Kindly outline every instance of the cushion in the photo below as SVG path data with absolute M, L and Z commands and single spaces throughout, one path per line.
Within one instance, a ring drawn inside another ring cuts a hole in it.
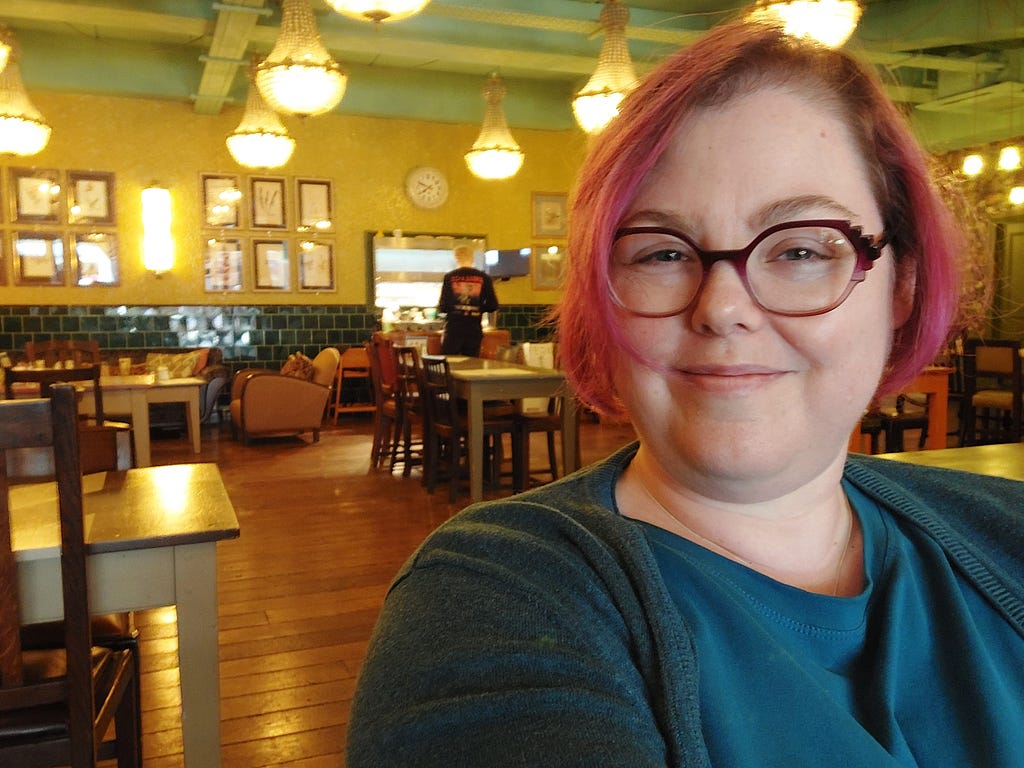
M 175 354 L 171 353 L 147 353 L 145 366 L 148 372 L 155 374 L 160 366 L 167 366 L 170 378 L 185 378 L 190 377 L 194 374 L 200 355 L 199 351 Z
M 280 370 L 281 375 L 292 376 L 308 381 L 312 381 L 315 371 L 312 360 L 307 356 L 299 351 L 290 355 Z
M 195 376 L 199 374 L 207 366 L 210 353 L 210 348 L 203 348 L 198 350 L 198 357 L 192 375 Z

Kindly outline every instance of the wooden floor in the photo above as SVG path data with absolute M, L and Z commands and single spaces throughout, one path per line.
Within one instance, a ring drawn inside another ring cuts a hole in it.
M 218 544 L 222 764 L 228 768 L 271 766 L 314 768 L 343 766 L 349 707 L 369 636 L 390 579 L 427 534 L 466 504 L 465 493 L 457 505 L 449 505 L 446 486 L 428 496 L 416 472 L 409 478 L 369 469 L 370 417 L 359 414 L 323 431 L 318 444 L 296 438 L 263 441 L 247 446 L 232 442 L 227 428 L 205 427 L 201 455 L 195 456 L 182 438 L 153 440 L 153 463 L 161 464 L 208 460 L 218 463 L 241 525 L 241 538 Z M 175 617 L 172 609 L 143 612 L 138 617 L 142 641 L 143 737 L 146 768 L 182 766 Z M 596 460 L 632 439 L 630 428 L 586 422 L 582 427 L 581 452 L 584 464 Z M 534 435 L 533 466 L 544 464 L 541 435 Z

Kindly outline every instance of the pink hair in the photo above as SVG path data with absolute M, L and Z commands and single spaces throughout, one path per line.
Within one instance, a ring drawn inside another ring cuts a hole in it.
M 594 142 L 578 178 L 572 202 L 568 243 L 569 267 L 563 298 L 551 317 L 557 322 L 562 366 L 580 398 L 598 412 L 622 416 L 622 407 L 614 391 L 613 374 L 624 353 L 643 361 L 643 352 L 626 341 L 607 287 L 608 259 L 615 230 L 640 185 L 670 142 L 675 128 L 698 107 L 721 105 L 735 97 L 765 87 L 782 87 L 811 96 L 846 124 L 860 147 L 897 262 L 897 291 L 913 286 L 912 315 L 895 333 L 887 368 L 878 387 L 879 394 L 897 391 L 934 359 L 948 338 L 959 295 L 955 259 L 963 238 L 930 178 L 926 157 L 901 113 L 886 96 L 875 74 L 846 54 L 791 39 L 776 27 L 735 21 L 712 30 L 693 46 L 676 54 L 652 71 L 623 103 L 621 113 Z

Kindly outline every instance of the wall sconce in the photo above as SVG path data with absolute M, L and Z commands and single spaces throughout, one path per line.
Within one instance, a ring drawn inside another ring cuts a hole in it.
M 141 192 L 143 233 L 142 245 L 143 263 L 146 269 L 158 276 L 172 269 L 174 262 L 174 244 L 171 232 L 171 198 L 170 191 L 155 182 Z

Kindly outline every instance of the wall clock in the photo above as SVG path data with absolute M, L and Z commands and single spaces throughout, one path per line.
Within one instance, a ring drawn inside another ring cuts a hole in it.
M 448 195 L 448 182 L 443 172 L 435 168 L 426 166 L 420 166 L 412 169 L 407 175 L 405 182 L 405 191 L 408 198 L 415 206 L 426 209 L 438 208 L 445 203 Z

